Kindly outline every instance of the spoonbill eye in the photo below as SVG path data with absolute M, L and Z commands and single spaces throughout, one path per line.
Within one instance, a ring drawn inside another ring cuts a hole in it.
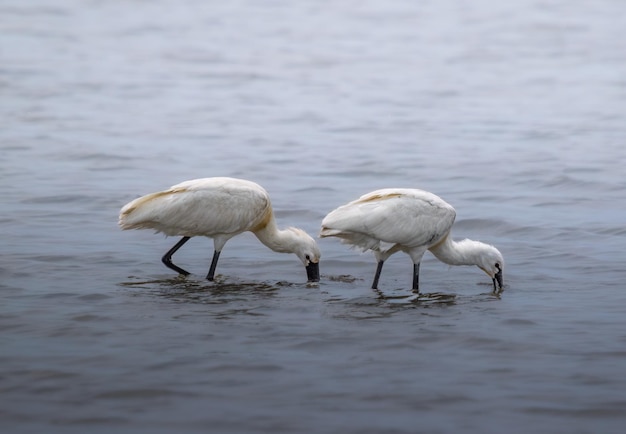
M 501 267 L 500 263 L 495 263 L 495 267 L 499 270 L 501 269 Z

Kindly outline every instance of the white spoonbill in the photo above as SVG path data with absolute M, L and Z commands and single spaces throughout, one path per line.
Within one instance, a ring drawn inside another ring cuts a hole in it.
M 494 246 L 467 239 L 455 243 L 450 236 L 450 231 L 455 219 L 456 213 L 453 207 L 434 194 L 418 189 L 387 188 L 371 192 L 330 212 L 322 221 L 321 237 L 338 237 L 345 243 L 364 250 L 372 250 L 378 262 L 372 288 L 377 288 L 384 261 L 400 250 L 409 255 L 413 262 L 413 290 L 419 293 L 419 270 L 421 259 L 428 249 L 442 262 L 452 265 L 476 265 L 492 278 L 495 292 L 497 283 L 501 291 L 503 284 L 503 256 Z
M 185 276 L 190 273 L 172 263 L 171 256 L 193 236 L 204 236 L 214 239 L 214 253 L 207 278 L 213 281 L 218 258 L 225 244 L 230 238 L 247 231 L 252 231 L 262 243 L 274 251 L 285 253 L 293 253 L 305 264 L 308 280 L 314 282 L 319 281 L 319 269 L 320 251 L 314 239 L 301 229 L 291 227 L 283 230 L 277 229 L 268 192 L 257 184 L 246 180 L 222 177 L 187 180 L 166 190 L 146 195 L 136 199 L 125 205 L 120 211 L 119 224 L 123 230 L 130 229 L 153 229 L 168 236 L 183 236 L 162 258 L 162 262 L 168 267 Z

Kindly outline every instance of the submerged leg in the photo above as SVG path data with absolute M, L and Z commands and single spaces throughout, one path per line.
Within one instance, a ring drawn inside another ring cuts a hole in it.
M 210 267 L 209 272 L 206 278 L 210 281 L 213 281 L 214 279 L 215 272 L 217 263 L 220 255 L 220 251 L 214 251 L 214 253 Z
M 412 288 L 413 292 L 419 294 L 419 273 L 420 263 L 414 263 L 413 266 L 413 286 Z
M 172 255 L 191 238 L 187 236 L 184 236 L 162 257 L 162 261 L 164 265 L 173 270 L 183 275 L 189 275 L 190 273 L 172 263 L 171 259 Z
M 372 289 L 377 289 L 380 276 L 384 262 L 384 260 L 379 260 L 378 262 L 376 271 L 372 285 Z

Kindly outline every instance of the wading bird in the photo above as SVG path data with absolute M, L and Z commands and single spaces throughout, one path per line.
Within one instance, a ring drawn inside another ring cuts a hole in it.
M 308 282 L 319 282 L 319 269 L 320 251 L 314 239 L 301 229 L 291 227 L 283 230 L 277 229 L 268 193 L 259 185 L 251 181 L 222 177 L 215 177 L 185 181 L 164 191 L 149 194 L 131 201 L 120 210 L 119 224 L 123 230 L 132 229 L 153 229 L 168 236 L 183 236 L 162 258 L 162 262 L 168 267 L 184 275 L 189 275 L 187 271 L 173 264 L 171 259 L 172 255 L 192 237 L 201 236 L 212 238 L 214 242 L 214 253 L 207 278 L 213 281 L 218 260 L 225 243 L 231 238 L 246 231 L 252 231 L 260 241 L 273 251 L 284 253 L 294 253 L 306 267 Z
M 371 192 L 330 212 L 323 220 L 320 237 L 338 237 L 343 242 L 364 251 L 372 249 L 377 260 L 377 267 L 372 285 L 373 290 L 377 288 L 384 261 L 396 252 L 401 251 L 409 255 L 413 262 L 413 291 L 419 293 L 419 273 L 420 263 L 425 252 L 429 250 L 442 262 L 452 265 L 476 265 L 492 278 L 495 292 L 503 288 L 503 256 L 494 246 L 467 239 L 456 242 L 450 237 L 450 231 L 455 219 L 456 213 L 453 207 L 434 194 L 417 189 L 388 188 Z

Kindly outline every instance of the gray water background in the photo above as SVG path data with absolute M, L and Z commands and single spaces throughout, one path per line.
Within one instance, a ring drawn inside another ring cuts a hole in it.
M 3 0 L 0 4 L 0 426 L 2 433 L 292 433 L 296 432 L 343 433 L 619 433 L 626 422 L 626 176 L 626 3 L 620 0 L 578 1 L 395 1 L 189 1 Z M 238 176 L 260 182 L 271 194 L 279 226 L 298 226 L 315 235 L 326 212 L 372 189 L 392 186 L 425 188 L 441 196 L 458 209 L 453 236 L 494 243 L 506 256 L 505 290 L 500 298 L 490 294 L 491 281 L 476 267 L 448 267 L 427 254 L 421 268 L 422 299 L 410 297 L 411 265 L 407 256 L 398 254 L 386 263 L 378 294 L 369 289 L 375 266 L 373 255 L 349 250 L 334 239 L 320 239 L 322 281 L 317 285 L 306 285 L 304 269 L 294 256 L 270 252 L 249 233 L 229 241 L 221 256 L 216 284 L 204 280 L 213 247 L 208 239 L 194 239 L 176 255 L 176 262 L 194 274 L 180 279 L 158 261 L 175 240 L 145 231 L 121 232 L 117 227 L 117 211 L 128 201 L 187 179 L 210 176 Z

